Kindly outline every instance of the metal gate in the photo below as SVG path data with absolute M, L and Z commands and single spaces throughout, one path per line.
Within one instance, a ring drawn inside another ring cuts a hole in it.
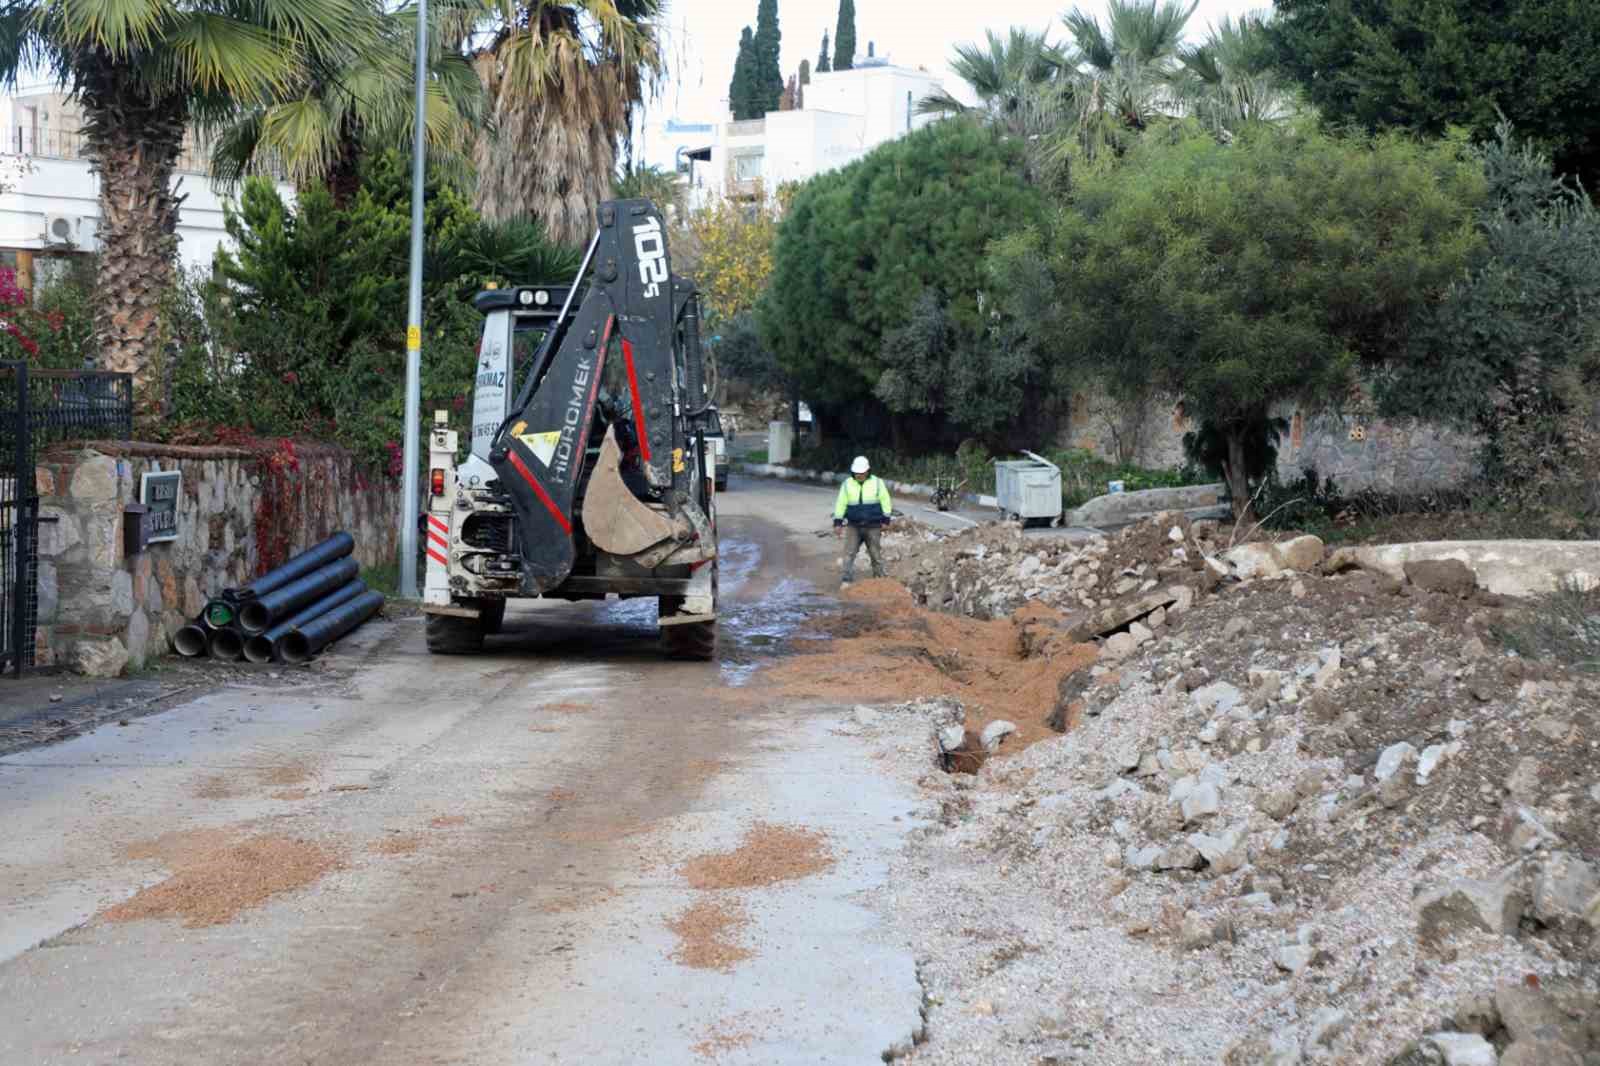
M 132 436 L 132 375 L 89 371 L 57 371 L 33 369 L 23 362 L 0 362 L 0 670 L 19 675 L 34 662 L 36 637 L 39 504 L 35 472 L 37 453 L 41 447 L 66 441 L 109 438 L 127 440 Z

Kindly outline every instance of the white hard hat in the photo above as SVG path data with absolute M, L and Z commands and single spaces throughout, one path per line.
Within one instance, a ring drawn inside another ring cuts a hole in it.
M 857 456 L 853 461 L 851 467 L 852 474 L 863 474 L 869 472 L 870 466 L 868 459 L 864 456 Z

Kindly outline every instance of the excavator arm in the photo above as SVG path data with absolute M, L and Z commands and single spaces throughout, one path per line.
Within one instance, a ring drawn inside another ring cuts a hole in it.
M 695 427 L 706 406 L 695 294 L 691 285 L 672 275 L 663 219 L 648 200 L 622 200 L 601 205 L 598 229 L 570 293 L 583 293 L 577 309 L 564 309 L 533 358 L 521 389 L 491 445 L 489 460 L 516 513 L 524 593 L 539 594 L 558 586 L 571 573 L 577 553 L 576 537 L 585 536 L 598 548 L 654 567 L 665 561 L 694 561 L 696 543 L 702 559 L 714 554 L 703 475 L 703 446 Z M 585 468 L 609 360 L 621 360 L 610 380 L 626 383 L 614 406 L 625 422 L 611 425 L 592 471 Z M 635 474 L 631 488 L 621 477 L 624 464 Z

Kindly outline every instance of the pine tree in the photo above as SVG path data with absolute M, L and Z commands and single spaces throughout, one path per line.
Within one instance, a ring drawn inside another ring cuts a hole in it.
M 756 65 L 755 90 L 760 114 L 779 109 L 785 85 L 779 62 L 781 34 L 778 24 L 777 0 L 760 0 L 755 38 Z
M 818 63 L 815 70 L 819 73 L 832 71 L 829 33 L 825 30 L 822 40 Z
M 841 71 L 852 69 L 856 45 L 855 12 L 854 0 L 841 0 L 835 37 L 833 69 Z
M 739 48 L 729 92 L 729 105 L 736 122 L 760 117 L 764 112 L 758 109 L 755 88 L 756 47 L 751 27 L 745 26 L 742 32 Z

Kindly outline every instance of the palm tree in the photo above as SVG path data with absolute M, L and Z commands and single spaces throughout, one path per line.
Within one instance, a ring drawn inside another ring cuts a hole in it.
M 616 168 L 617 144 L 662 66 L 655 22 L 664 0 L 480 0 L 485 18 L 481 24 L 461 25 L 462 38 L 487 94 L 495 133 L 477 138 L 477 207 L 490 219 L 532 217 L 543 221 L 553 239 L 567 243 L 586 242 L 596 223 L 596 205 L 608 195 Z
M 95 326 L 101 364 L 109 369 L 133 373 L 141 412 L 155 412 L 161 404 L 156 378 L 161 302 L 175 280 L 176 229 L 181 199 L 173 189 L 174 169 L 189 130 L 197 122 L 217 121 L 237 107 L 266 101 L 301 77 L 307 64 L 332 62 L 359 50 L 370 36 L 371 6 L 364 0 L 12 0 L 0 6 L 0 76 L 13 86 L 21 72 L 47 67 L 68 87 L 82 109 L 85 151 L 99 177 L 98 237 L 102 250 L 96 289 Z
M 613 195 L 619 199 L 630 199 L 639 198 L 652 200 L 669 218 L 681 215 L 686 205 L 688 187 L 677 173 L 651 165 L 635 165 L 629 169 L 613 184 Z
M 1296 105 L 1293 90 L 1277 73 L 1272 47 L 1266 34 L 1267 13 L 1252 13 L 1235 20 L 1226 15 L 1210 28 L 1206 42 L 1180 51 L 1182 67 L 1173 83 L 1186 109 L 1220 137 L 1229 138 L 1248 124 L 1276 122 L 1293 114 Z
M 360 186 L 359 163 L 370 147 L 410 145 L 414 120 L 414 73 L 417 9 L 414 3 L 393 11 L 375 10 L 376 43 L 360 52 L 341 56 L 342 63 L 308 67 L 271 101 L 237 111 L 214 134 L 213 175 L 230 186 L 271 159 L 279 160 L 296 185 L 326 184 L 338 204 L 347 206 Z M 462 54 L 439 47 L 447 30 L 464 10 L 476 10 L 476 0 L 434 0 L 430 7 L 430 79 L 427 85 L 425 123 L 428 165 L 461 186 L 470 186 L 472 152 L 478 133 L 485 125 L 485 95 L 474 68 Z
M 978 96 L 979 104 L 973 109 L 942 89 L 919 101 L 918 113 L 942 115 L 979 113 L 1012 135 L 1031 136 L 1050 126 L 1054 109 L 1051 104 L 1059 92 L 1058 79 L 1069 64 L 1065 56 L 1044 34 L 1013 26 L 1005 38 L 986 30 L 987 47 L 975 43 L 957 46 L 951 68 Z
M 1180 54 L 1186 26 L 1200 0 L 1109 0 L 1107 25 L 1103 27 L 1095 17 L 1076 8 L 1062 16 L 1077 52 L 1072 88 L 1073 140 L 1089 156 L 1105 150 L 1120 151 L 1129 135 L 1145 129 L 1151 123 L 1180 109 L 1172 83 L 1181 65 Z

